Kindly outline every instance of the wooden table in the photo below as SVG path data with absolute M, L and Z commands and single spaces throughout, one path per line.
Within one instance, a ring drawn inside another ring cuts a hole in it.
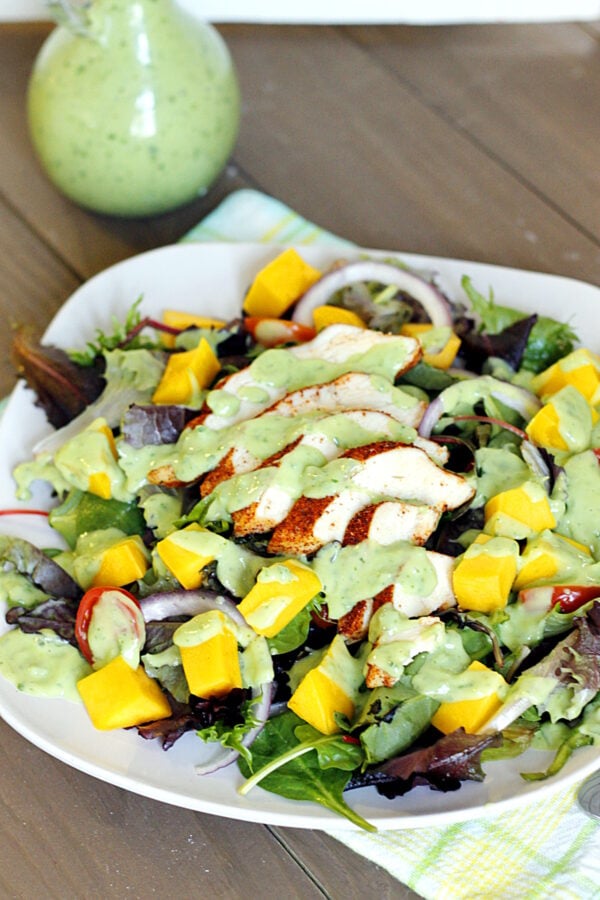
M 229 27 L 221 29 L 236 60 L 244 96 L 242 131 L 229 167 L 208 196 L 177 212 L 147 221 L 120 221 L 84 212 L 57 194 L 38 168 L 29 145 L 24 111 L 27 77 L 48 26 L 0 26 L 0 299 L 3 321 L 31 320 L 43 327 L 77 284 L 110 264 L 144 250 L 176 241 L 227 194 L 240 186 L 256 187 L 282 199 L 307 217 L 359 244 L 492 262 L 572 276 L 600 284 L 600 26 L 583 24 L 430 28 L 386 27 Z M 4 897 L 261 897 L 415 897 L 411 891 L 319 832 L 274 828 L 211 817 L 135 796 L 68 768 L 29 744 L 2 723 L 2 764 L 0 824 L 0 894 Z M 10 333 L 6 326 L 0 333 L 0 395 L 10 390 L 15 380 L 9 361 Z

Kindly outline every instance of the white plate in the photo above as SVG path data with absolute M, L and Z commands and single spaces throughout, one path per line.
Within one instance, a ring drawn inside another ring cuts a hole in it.
M 44 700 L 20 693 L 8 683 L 0 680 L 0 713 L 10 725 L 32 743 L 71 766 L 110 783 L 168 803 L 237 819 L 305 828 L 354 828 L 352 824 L 314 804 L 289 801 L 258 788 L 242 799 L 235 790 L 243 782 L 235 765 L 217 775 L 200 778 L 194 775 L 194 764 L 208 756 L 211 751 L 192 734 L 185 735 L 171 750 L 164 752 L 157 743 L 144 741 L 132 732 L 102 733 L 93 729 L 83 708 L 64 701 Z M 86 282 L 61 309 L 46 333 L 47 340 L 66 347 L 80 346 L 100 328 L 108 326 L 112 316 L 121 317 L 139 295 L 144 294 L 143 313 L 158 316 L 166 306 L 225 317 L 238 313 L 242 296 L 254 273 L 279 251 L 266 245 L 185 244 L 152 251 L 116 265 Z M 546 782 L 524 782 L 519 775 L 522 771 L 539 771 L 547 761 L 547 755 L 531 751 L 518 759 L 487 764 L 487 779 L 482 783 L 466 783 L 456 793 L 436 793 L 423 786 L 392 802 L 380 797 L 373 788 L 347 794 L 347 800 L 359 813 L 382 829 L 442 825 L 494 812 L 536 799 L 589 774 L 600 762 L 599 749 L 587 748 L 576 752 L 559 776 Z M 438 272 L 442 283 L 453 297 L 461 297 L 460 281 L 463 274 L 471 275 L 477 288 L 486 293 L 492 285 L 497 300 L 531 312 L 544 312 L 562 319 L 567 316 L 591 349 L 600 350 L 600 289 L 574 280 L 473 263 L 402 255 L 410 265 Z M 28 458 L 29 449 L 49 429 L 41 412 L 34 407 L 31 393 L 21 385 L 14 391 L 0 425 L 0 508 L 15 505 L 11 472 L 15 464 Z M 32 516 L 0 521 L 2 531 L 35 540 L 40 546 L 48 546 L 49 530 Z M 333 248 L 304 247 L 299 250 L 312 265 L 324 266 L 340 254 Z M 50 501 L 43 491 L 27 505 L 34 506 Z

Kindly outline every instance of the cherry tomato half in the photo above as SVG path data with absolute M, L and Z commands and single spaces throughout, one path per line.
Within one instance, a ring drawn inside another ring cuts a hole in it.
M 552 585 L 527 588 L 519 592 L 519 600 L 529 606 L 549 610 L 559 603 L 561 613 L 568 613 L 573 612 L 592 600 L 600 597 L 600 586 L 588 585 Z
M 82 654 L 91 666 L 105 664 L 120 654 L 136 659 L 145 641 L 145 621 L 138 601 L 132 594 L 120 587 L 97 586 L 88 590 L 81 599 L 78 609 L 75 624 L 75 636 Z

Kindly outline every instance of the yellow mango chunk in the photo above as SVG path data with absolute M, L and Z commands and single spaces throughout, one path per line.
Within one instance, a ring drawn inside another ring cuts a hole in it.
M 221 364 L 206 339 L 202 338 L 193 350 L 172 353 L 169 358 L 162 377 L 152 397 L 152 402 L 156 404 L 184 404 L 192 402 L 197 391 L 210 386 L 221 368 Z
M 244 300 L 243 309 L 250 316 L 278 318 L 321 277 L 321 272 L 306 263 L 293 248 L 289 248 L 276 257 L 257 274 Z
M 339 685 L 317 666 L 308 672 L 288 702 L 288 707 L 301 718 L 323 734 L 330 735 L 336 733 L 340 730 L 334 716 L 336 712 L 351 718 L 354 712 L 354 702 Z
M 310 568 L 292 560 L 288 560 L 262 570 L 255 585 L 237 607 L 248 623 L 257 634 L 270 638 L 279 633 L 322 589 L 321 581 Z
M 168 309 L 163 312 L 163 323 L 167 326 L 181 330 L 192 328 L 219 329 L 225 326 L 226 322 L 221 319 L 193 314 L 176 310 Z M 173 347 L 175 344 L 175 335 L 164 333 L 162 337 L 163 344 L 168 347 Z
M 526 427 L 526 432 L 532 441 L 551 450 L 567 450 L 571 452 L 580 452 L 589 446 L 593 427 L 599 420 L 598 414 L 579 390 L 571 385 L 566 385 L 554 394 L 548 402 L 539 410 Z
M 94 586 L 123 586 L 143 577 L 149 567 L 150 561 L 149 553 L 138 534 L 122 539 L 103 552 L 101 559 L 100 566 L 91 583 Z
M 95 433 L 101 437 L 97 438 L 96 455 L 100 457 L 101 462 L 105 461 L 109 465 L 118 458 L 118 455 L 113 433 L 104 418 L 98 418 L 85 430 L 91 433 Z M 103 499 L 110 499 L 112 495 L 110 475 L 105 471 L 89 473 L 88 491 L 93 494 Z
M 481 698 L 442 703 L 432 718 L 432 724 L 444 734 L 448 734 L 461 727 L 469 734 L 476 734 L 502 705 L 502 700 L 495 692 Z M 468 671 L 490 671 L 487 667 L 478 661 L 474 661 L 468 666 Z
M 587 547 L 561 535 L 548 532 L 541 536 L 529 541 L 522 554 L 520 568 L 512 588 L 517 591 L 531 584 L 553 580 L 564 581 L 569 578 L 572 572 L 577 572 L 582 565 L 592 562 L 592 557 Z
M 346 324 L 365 329 L 366 325 L 359 315 L 350 310 L 329 305 L 324 305 L 315 308 L 313 312 L 313 319 L 315 330 L 320 331 L 333 324 Z
M 429 365 L 442 369 L 446 369 L 450 367 L 454 361 L 461 344 L 460 338 L 456 334 L 452 332 L 449 337 L 444 346 L 436 352 L 431 351 L 424 347 L 423 357 L 423 361 Z M 435 327 L 428 323 L 407 323 L 401 327 L 401 334 L 416 338 L 423 337 Z
M 96 473 L 92 473 L 89 477 L 88 491 L 93 494 L 103 499 L 107 500 L 111 498 L 111 483 L 110 478 L 106 472 L 98 472 Z
M 552 403 L 546 403 L 535 415 L 530 421 L 526 427 L 526 432 L 531 440 L 536 444 L 542 447 L 563 450 L 568 450 L 568 444 L 562 436 L 560 432 L 560 418 L 558 412 Z
M 206 698 L 223 696 L 235 688 L 243 687 L 236 636 L 226 628 L 201 643 L 191 646 L 179 646 L 185 676 L 190 692 L 196 696 Z
M 339 731 L 335 718 L 336 713 L 352 718 L 360 687 L 364 682 L 363 662 L 351 655 L 342 636 L 337 634 L 317 664 L 306 673 L 294 691 L 288 705 L 296 714 L 324 734 L 333 734 Z
M 532 388 L 538 396 L 550 396 L 568 385 L 574 386 L 590 402 L 600 390 L 600 357 L 585 348 L 580 347 L 532 378 Z
M 129 727 L 169 717 L 171 713 L 171 708 L 157 681 L 149 677 L 141 666 L 133 670 L 121 656 L 117 656 L 105 666 L 80 680 L 77 684 L 77 688 L 92 722 L 97 729 L 104 730 Z
M 454 592 L 458 605 L 463 609 L 474 610 L 487 613 L 506 607 L 518 567 L 518 545 L 511 539 L 495 537 L 487 541 L 477 539 L 460 558 L 455 567 L 452 578 Z
M 156 550 L 161 560 L 183 587 L 187 589 L 196 589 L 202 584 L 202 571 L 204 567 L 214 560 L 215 556 L 203 555 L 177 544 L 177 531 L 156 543 Z M 197 524 L 193 523 L 181 531 L 199 531 L 203 530 Z
M 515 488 L 500 493 L 492 497 L 485 505 L 485 532 L 520 539 L 530 537 L 546 529 L 555 528 L 556 521 L 551 509 L 549 499 L 543 488 L 535 482 L 529 481 Z

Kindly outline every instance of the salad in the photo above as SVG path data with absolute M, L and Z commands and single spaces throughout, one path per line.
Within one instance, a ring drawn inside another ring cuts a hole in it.
M 75 353 L 37 345 L 20 333 L 14 346 L 19 366 L 56 429 L 15 472 L 20 498 L 42 479 L 56 495 L 49 519 L 64 549 L 44 552 L 21 538 L 0 537 L 3 566 L 0 585 L 11 629 L 0 640 L 0 673 L 24 691 L 80 701 L 99 730 L 129 727 L 166 748 L 198 736 L 218 749 L 202 777 L 228 764 L 242 769 L 242 795 L 258 786 L 293 799 L 313 799 L 369 828 L 346 802 L 349 790 L 368 785 L 392 800 L 420 784 L 447 791 L 483 777 L 482 762 L 539 747 L 556 752 L 550 768 L 528 778 L 554 775 L 577 747 L 595 744 L 600 734 L 600 622 L 597 509 L 600 358 L 577 343 L 568 325 L 501 307 L 465 278 L 463 304 L 450 301 L 428 273 L 411 271 L 396 260 L 341 261 L 328 271 L 316 271 L 294 251 L 285 251 L 255 275 L 234 322 L 166 311 L 161 321 L 143 318 L 143 301 L 133 303 L 128 319 Z

